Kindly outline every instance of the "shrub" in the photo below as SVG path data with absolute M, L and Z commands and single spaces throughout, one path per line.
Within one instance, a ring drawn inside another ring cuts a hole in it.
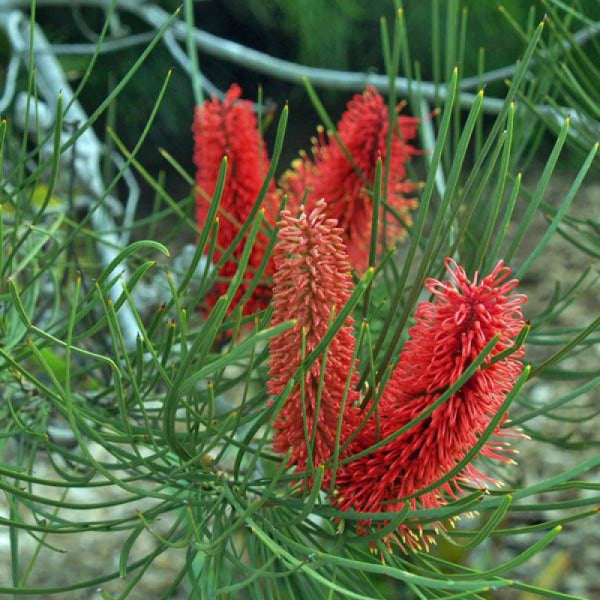
M 520 60 L 500 74 L 509 79 L 502 99 L 468 91 L 497 80 L 497 72 L 462 73 L 463 56 L 472 52 L 457 1 L 447 10 L 445 61 L 432 82 L 423 81 L 411 53 L 402 9 L 380 28 L 386 76 L 308 70 L 247 51 L 227 56 L 227 43 L 195 33 L 190 1 L 181 14 L 119 1 L 110 8 L 89 66 L 74 93 L 42 30 L 19 9 L 24 2 L 9 0 L 0 22 L 14 53 L 7 74 L 0 129 L 1 216 L 0 483 L 7 502 L 0 523 L 8 538 L 10 565 L 2 572 L 1 593 L 45 596 L 99 587 L 104 598 L 144 597 L 479 598 L 501 587 L 556 598 L 574 598 L 519 567 L 535 560 L 566 525 L 596 514 L 598 484 L 589 475 L 600 462 L 596 439 L 577 439 L 545 426 L 597 419 L 597 408 L 586 400 L 600 382 L 597 364 L 585 362 L 597 348 L 600 316 L 566 314 L 578 299 L 598 292 L 594 266 L 573 273 L 571 280 L 543 273 L 556 286 L 544 305 L 529 275 L 559 235 L 574 256 L 598 259 L 598 221 L 571 208 L 588 173 L 598 170 L 598 72 L 586 48 L 597 32 L 582 9 L 549 0 L 543 22 L 522 24 L 505 10 L 501 15 L 522 45 Z M 165 172 L 151 173 L 137 159 L 170 89 L 168 71 L 138 142 L 130 149 L 119 137 L 115 101 L 160 42 L 166 42 L 188 71 L 197 102 L 195 178 L 164 149 Z M 232 90 L 225 101 L 203 98 L 210 85 L 198 70 L 193 40 L 203 49 L 285 79 L 302 79 L 326 131 L 287 176 L 281 160 L 290 105 L 277 110 L 269 159 L 261 137 L 270 121 L 260 93 L 255 105 Z M 77 100 L 109 35 L 117 35 L 120 11 L 150 23 L 154 36 L 129 70 L 88 117 Z M 544 444 L 570 450 L 582 457 L 534 483 L 521 473 L 529 453 Z M 361 87 L 367 82 L 388 94 L 385 102 L 373 88 L 352 100 L 337 129 L 313 86 Z M 566 151 L 577 172 L 557 203 L 548 195 Z M 68 570 L 50 575 L 53 554 L 71 548 L 67 563 L 77 560 L 77 543 L 87 575 Z M 542 380 L 553 386 L 550 398 L 539 403 L 532 392 Z M 106 112 L 109 126 L 102 142 L 92 126 Z M 180 199 L 169 192 L 174 179 L 187 190 Z M 214 133 L 225 123 L 234 143 Z M 406 97 L 406 116 L 399 116 L 399 91 Z M 137 211 L 140 193 L 155 200 Z M 491 543 L 509 552 L 496 561 Z M 312 189 L 336 195 L 333 199 L 312 196 Z M 19 61 L 27 66 L 25 79 L 18 76 Z M 188 42 L 188 55 L 174 45 Z M 511 458 L 518 448 L 522 466 Z M 484 128 L 483 113 L 494 115 Z

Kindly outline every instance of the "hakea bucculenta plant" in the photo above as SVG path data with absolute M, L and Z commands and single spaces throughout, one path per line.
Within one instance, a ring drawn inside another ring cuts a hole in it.
M 468 464 L 460 473 L 429 491 L 419 494 L 419 490 L 433 486 L 456 466 L 474 446 L 500 408 L 522 370 L 524 347 L 514 348 L 515 340 L 525 324 L 521 311 L 526 296 L 512 293 L 519 283 L 510 277 L 510 271 L 501 261 L 490 274 L 479 281 L 477 273 L 471 282 L 462 267 L 447 258 L 448 281 L 426 280 L 425 287 L 434 297 L 433 302 L 421 302 L 415 313 L 416 324 L 410 330 L 398 364 L 386 386 L 378 405 L 379 421 L 370 420 L 351 444 L 351 454 L 357 454 L 402 428 L 433 404 L 443 392 L 455 383 L 483 349 L 499 333 L 500 338 L 482 365 L 463 386 L 429 416 L 379 449 L 341 465 L 337 473 L 335 503 L 340 509 L 364 512 L 393 512 L 399 509 L 401 499 L 408 497 L 411 508 L 435 508 L 463 495 L 463 484 L 481 487 L 490 482 L 500 484 L 483 474 L 472 464 Z M 388 545 L 395 541 L 404 550 L 426 547 L 435 539 L 420 526 L 412 527 L 409 520 L 387 539 Z M 496 440 L 486 442 L 478 455 L 513 463 L 508 442 Z M 374 526 L 370 520 L 358 522 L 357 531 L 365 534 Z M 517 435 L 509 430 L 498 428 L 495 433 L 501 436 Z M 494 357 L 509 349 L 515 350 L 494 362 Z
M 330 324 L 330 320 L 341 311 L 351 294 L 353 283 L 343 240 L 343 231 L 337 227 L 336 220 L 327 217 L 327 205 L 322 199 L 309 211 L 295 216 L 288 210 L 283 211 L 279 225 L 278 240 L 273 251 L 275 266 L 273 301 L 273 325 L 296 319 L 294 328 L 271 340 L 269 394 L 279 395 L 296 373 L 305 355 L 313 351 L 322 340 Z M 275 422 L 274 449 L 283 454 L 291 452 L 289 463 L 300 473 L 308 470 L 307 462 L 311 459 L 313 467 L 324 464 L 334 452 L 338 423 L 341 414 L 342 420 L 340 442 L 344 442 L 356 426 L 360 411 L 353 405 L 359 396 L 355 390 L 358 378 L 353 361 L 355 342 L 353 331 L 353 320 L 350 316 L 329 344 L 322 389 L 319 385 L 323 357 L 318 358 L 305 373 L 303 384 L 297 384 L 279 414 Z
M 252 103 L 241 99 L 242 88 L 234 84 L 227 92 L 222 102 L 214 98 L 206 101 L 196 109 L 193 127 L 194 141 L 194 163 L 196 167 L 196 218 L 199 229 L 204 226 L 217 182 L 221 163 L 224 157 L 228 156 L 228 170 L 218 212 L 219 226 L 213 260 L 217 262 L 229 247 L 247 219 L 260 191 L 269 166 L 269 162 L 264 141 L 259 131 L 257 120 Z M 219 270 L 219 279 L 206 298 L 207 308 L 213 306 L 217 298 L 226 292 L 231 278 L 236 274 L 238 261 L 243 251 L 245 239 L 237 245 L 232 256 Z M 246 293 L 249 284 L 264 257 L 268 241 L 265 235 L 259 234 L 251 253 L 245 278 L 238 290 L 233 303 Z M 244 313 L 249 314 L 265 308 L 271 299 L 271 286 L 264 280 L 254 290 L 250 298 L 244 305 Z M 274 186 L 272 184 L 264 203 L 266 220 L 273 226 L 276 216 Z M 268 262 L 265 272 L 266 277 L 272 273 L 272 263 Z
M 486 278 L 469 281 L 463 268 L 447 259 L 448 281 L 426 280 L 426 287 L 436 299 L 420 304 L 398 364 L 382 393 L 376 413 L 356 431 L 365 414 L 359 410 L 353 321 L 350 316 L 328 345 L 325 363 L 319 356 L 293 389 L 275 420 L 274 450 L 290 456 L 289 463 L 300 474 L 325 464 L 324 487 L 336 486 L 331 501 L 341 509 L 363 512 L 395 512 L 405 497 L 413 509 L 439 507 L 463 494 L 463 485 L 483 486 L 493 481 L 471 464 L 439 485 L 435 485 L 468 454 L 500 408 L 522 370 L 523 348 L 513 348 L 514 341 L 525 324 L 520 309 L 526 298 L 512 292 L 518 284 L 501 262 Z M 288 209 L 281 214 L 277 243 L 265 273 L 273 274 L 273 289 L 262 281 L 243 308 L 247 314 L 265 308 L 273 295 L 273 325 L 295 319 L 294 329 L 271 339 L 269 394 L 275 396 L 284 391 L 304 360 L 322 341 L 333 317 L 343 308 L 352 291 L 351 266 L 360 271 L 366 268 L 373 206 L 372 189 L 377 157 L 385 158 L 388 110 L 377 90 L 370 88 L 352 99 L 339 124 L 338 134 L 352 158 L 351 162 L 336 140 L 315 142 L 312 159 L 306 155 L 282 178 L 280 191 L 288 195 Z M 204 224 L 223 156 L 229 156 L 229 170 L 219 210 L 221 218 L 215 260 L 231 244 L 256 201 L 269 162 L 251 102 L 240 100 L 241 88 L 232 85 L 223 102 L 211 99 L 198 109 L 194 126 L 198 224 Z M 415 137 L 418 119 L 399 116 L 400 135 L 393 135 L 387 197 L 389 205 L 407 220 L 414 201 L 405 196 L 416 188 L 406 180 L 405 164 L 417 151 L 406 142 Z M 365 454 L 366 449 L 398 431 L 430 407 L 457 379 L 497 334 L 501 338 L 476 372 L 456 393 L 424 419 L 380 448 Z M 397 542 L 403 550 L 425 547 L 434 540 L 431 534 L 408 520 L 386 539 L 388 543 Z M 242 244 L 219 272 L 220 279 L 207 300 L 209 307 L 225 291 L 242 251 Z M 511 462 L 509 443 L 496 439 L 484 445 L 478 455 Z M 263 260 L 267 241 L 261 233 L 249 260 L 249 277 Z M 267 195 L 266 220 L 274 227 L 277 197 L 272 186 Z M 375 526 L 369 519 L 357 522 L 357 533 L 367 533 Z M 337 445 L 343 449 L 332 479 L 331 458 Z M 387 233 L 396 238 L 403 234 L 401 226 L 388 223 Z M 511 430 L 496 428 L 497 436 L 511 436 Z M 498 361 L 495 357 L 508 349 L 514 350 Z M 238 295 L 245 294 L 248 282 L 241 284 Z
M 398 114 L 398 127 L 392 134 L 390 157 L 387 156 L 387 142 L 389 110 L 382 97 L 374 87 L 369 87 L 361 94 L 355 95 L 350 101 L 337 126 L 337 132 L 344 148 L 333 138 L 328 139 L 322 128 L 313 142 L 312 157 L 304 152 L 292 163 L 292 168 L 283 175 L 279 183 L 280 190 L 288 196 L 288 206 L 294 210 L 304 201 L 309 212 L 321 198 L 327 199 L 327 216 L 337 219 L 347 247 L 350 264 L 361 273 L 368 267 L 370 236 L 370 225 L 373 215 L 373 191 L 377 159 L 381 156 L 384 166 L 389 159 L 389 175 L 385 197 L 389 207 L 407 223 L 411 222 L 410 211 L 416 207 L 415 193 L 418 186 L 407 179 L 406 163 L 421 152 L 408 143 L 416 137 L 419 119 Z M 386 211 L 386 224 L 379 228 L 389 245 L 404 235 L 405 231 L 395 216 Z

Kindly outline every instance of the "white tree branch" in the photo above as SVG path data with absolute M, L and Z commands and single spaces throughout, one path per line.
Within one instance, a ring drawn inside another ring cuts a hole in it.
M 20 60 L 17 56 L 13 54 L 10 59 L 7 70 L 3 95 L 0 99 L 0 113 L 6 110 L 6 109 L 14 98 L 16 90 L 16 82 L 19 70 Z
M 193 38 L 198 48 L 207 54 L 275 78 L 295 83 L 301 83 L 304 78 L 308 78 L 313 85 L 333 89 L 360 91 L 370 84 L 383 92 L 389 91 L 389 80 L 387 75 L 343 71 L 305 66 L 278 58 L 217 36 L 196 28 L 193 32 Z M 108 8 L 114 2 L 117 9 L 130 12 L 156 29 L 164 25 L 169 17 L 168 13 L 154 4 L 137 0 L 37 0 L 37 6 L 91 6 Z M 437 86 L 432 82 L 419 82 L 420 91 L 424 99 L 429 102 L 436 99 L 444 100 L 448 93 L 448 87 L 443 84 Z M 472 107 L 477 95 L 463 90 L 479 84 L 479 78 L 470 78 L 464 81 L 458 100 L 463 107 Z M 600 25 L 595 22 L 574 35 L 573 43 L 582 43 L 597 34 L 600 29 Z M 483 83 L 488 83 L 511 75 L 514 71 L 515 66 L 508 66 L 482 75 Z M 503 107 L 503 99 L 487 97 L 483 99 L 482 111 L 489 114 L 498 114 Z M 540 113 L 562 122 L 563 118 L 560 110 L 548 105 L 540 105 L 535 108 Z M 172 34 L 181 41 L 185 41 L 187 36 L 187 24 L 183 21 L 176 21 L 172 27 Z M 398 76 L 395 81 L 396 92 L 408 96 L 412 81 Z M 24 8 L 29 6 L 31 0 L 3 0 L 3 6 L 7 8 L 14 7 Z M 571 117 L 573 123 L 585 122 L 585 118 L 573 111 L 564 109 Z

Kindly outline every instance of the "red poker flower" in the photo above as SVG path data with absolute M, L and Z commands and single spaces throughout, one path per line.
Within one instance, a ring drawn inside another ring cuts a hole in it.
M 350 296 L 353 284 L 341 231 L 336 225 L 336 220 L 326 217 L 327 209 L 325 201 L 321 199 L 308 215 L 303 211 L 296 219 L 289 210 L 282 211 L 277 243 L 273 253 L 275 265 L 273 300 L 273 325 L 293 319 L 297 320 L 296 326 L 270 341 L 270 378 L 268 386 L 269 394 L 276 395 L 280 394 L 296 372 L 302 360 L 302 341 L 304 335 L 306 356 L 315 349 L 327 331 L 333 311 L 338 315 Z M 314 467 L 324 463 L 334 452 L 337 427 L 347 381 L 350 376 L 342 427 L 341 439 L 342 443 L 355 428 L 359 409 L 352 407 L 359 395 L 355 390 L 358 377 L 353 362 L 355 340 L 353 336 L 353 319 L 349 317 L 329 345 L 321 397 L 319 406 L 318 394 L 322 357 L 318 358 L 304 375 L 304 398 L 299 384 L 287 399 L 274 424 L 276 432 L 272 446 L 277 452 L 284 453 L 291 449 L 290 465 L 295 465 L 298 472 L 306 471 L 308 458 L 307 439 L 316 439 L 312 456 Z
M 204 226 L 215 189 L 221 163 L 224 156 L 228 156 L 228 172 L 218 213 L 219 225 L 214 261 L 218 261 L 237 235 L 242 224 L 246 221 L 259 193 L 269 166 L 265 144 L 258 130 L 257 119 L 250 101 L 240 99 L 242 89 L 234 83 L 221 103 L 215 98 L 205 101 L 202 106 L 196 108 L 193 130 L 195 146 L 193 159 L 196 166 L 196 218 L 199 229 Z M 237 262 L 243 251 L 244 239 L 236 248 L 231 259 L 218 271 L 219 279 L 206 300 L 209 306 L 213 306 L 217 298 L 226 292 L 231 278 L 237 270 Z M 268 242 L 266 236 L 259 235 L 251 255 L 244 281 L 240 287 L 232 305 L 245 293 L 256 270 L 261 263 Z M 251 299 L 245 304 L 244 313 L 248 314 L 266 308 L 271 296 L 271 287 L 262 283 L 254 291 Z M 274 185 L 264 201 L 268 204 L 274 199 Z M 266 211 L 267 219 L 274 214 L 269 205 Z
M 381 157 L 384 164 L 387 160 L 386 143 L 389 115 L 387 106 L 382 97 L 374 87 L 369 87 L 361 94 L 354 95 L 337 126 L 338 135 L 352 158 L 351 162 L 335 139 L 327 139 L 322 129 L 313 141 L 312 160 L 305 154 L 301 154 L 301 158 L 281 180 L 280 186 L 289 198 L 290 207 L 299 206 L 308 189 L 307 208 L 311 208 L 321 197 L 327 200 L 328 216 L 338 219 L 338 226 L 342 228 L 350 262 L 360 273 L 367 268 L 373 208 L 372 196 L 377 158 Z M 389 160 L 390 175 L 387 190 L 387 201 L 406 223 L 411 223 L 410 210 L 416 207 L 416 200 L 405 195 L 414 193 L 418 187 L 413 182 L 407 181 L 406 165 L 419 151 L 407 143 L 416 137 L 419 119 L 401 115 L 398 118 L 400 133 L 394 132 Z M 385 231 L 386 241 L 390 243 L 402 237 L 405 231 L 395 218 L 388 213 Z
M 409 330 L 409 338 L 379 403 L 380 439 L 389 436 L 419 415 L 439 398 L 446 388 L 456 381 L 492 338 L 500 332 L 501 338 L 482 366 L 466 384 L 427 418 L 378 450 L 340 467 L 337 478 L 339 496 L 333 501 L 344 510 L 352 509 L 362 512 L 392 512 L 400 508 L 398 500 L 416 494 L 409 502 L 412 509 L 437 507 L 462 494 L 462 484 L 481 486 L 492 480 L 481 473 L 471 464 L 449 481 L 429 492 L 418 494 L 420 490 L 432 485 L 455 467 L 475 444 L 501 406 L 522 370 L 523 347 L 491 365 L 493 357 L 514 345 L 514 340 L 525 324 L 520 310 L 526 296 L 511 293 L 518 285 L 517 279 L 508 280 L 511 271 L 500 262 L 491 274 L 479 281 L 477 273 L 471 283 L 462 267 L 449 258 L 445 264 L 451 279 L 443 283 L 429 278 L 424 285 L 435 297 L 434 302 L 422 302 L 415 312 L 416 325 Z M 392 538 L 404 550 L 432 542 L 433 538 L 408 522 Z M 506 455 L 512 452 L 504 441 L 487 441 L 479 455 L 513 463 Z M 353 443 L 352 454 L 365 449 L 377 442 L 376 424 L 370 421 Z M 360 534 L 366 532 L 373 523 L 365 519 L 357 528 Z M 505 429 L 498 435 L 511 435 Z

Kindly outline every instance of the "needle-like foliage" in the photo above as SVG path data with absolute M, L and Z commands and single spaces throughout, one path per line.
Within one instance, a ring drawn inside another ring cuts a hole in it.
M 473 47 L 467 2 L 431 0 L 431 81 L 424 80 L 407 11 L 398 1 L 395 23 L 381 22 L 382 67 L 365 64 L 359 74 L 298 65 L 203 31 L 202 2 L 168 15 L 163 3 L 97 2 L 99 11 L 72 9 L 68 0 L 46 0 L 59 16 L 89 30 L 84 18 L 107 14 L 96 41 L 55 38 L 50 27 L 34 25 L 36 5 L 8 0 L 0 11 L 6 74 L 0 98 L 0 513 L 0 595 L 39 597 L 86 594 L 98 588 L 104 598 L 483 598 L 505 587 L 521 597 L 577 598 L 578 592 L 594 598 L 593 582 L 582 593 L 540 566 L 571 562 L 574 573 L 586 563 L 586 544 L 597 543 L 598 469 L 598 272 L 600 230 L 595 203 L 586 200 L 587 178 L 598 168 L 598 19 L 583 1 L 542 0 L 524 23 L 503 7 L 496 16 L 509 24 L 522 51 L 500 71 L 486 69 L 486 51 Z M 267 111 L 272 77 L 304 85 L 323 129 L 313 153 L 284 176 L 297 145 L 285 137 L 300 91 Z M 167 96 L 195 92 L 196 124 L 162 150 L 153 138 Z M 121 101 L 133 81 L 149 91 L 148 72 L 158 81 L 149 106 L 136 101 L 144 125 L 134 142 Z M 227 80 L 226 61 L 266 79 L 258 97 L 247 84 L 243 100 L 235 84 L 224 96 L 211 81 Z M 155 59 L 163 45 L 193 80 L 189 90 Z M 107 95 L 83 94 L 102 61 L 114 75 Z M 119 74 L 102 55 L 125 49 L 138 54 Z M 92 50 L 75 90 L 68 56 Z M 180 165 L 183 136 L 190 148 L 196 136 L 196 154 Z M 164 159 L 164 171 L 147 168 L 148 153 Z M 342 97 L 336 106 L 322 88 L 335 88 Z M 148 28 L 150 34 L 125 34 L 126 26 Z M 315 34 L 326 49 L 327 22 Z M 350 103 L 338 122 L 333 107 Z

